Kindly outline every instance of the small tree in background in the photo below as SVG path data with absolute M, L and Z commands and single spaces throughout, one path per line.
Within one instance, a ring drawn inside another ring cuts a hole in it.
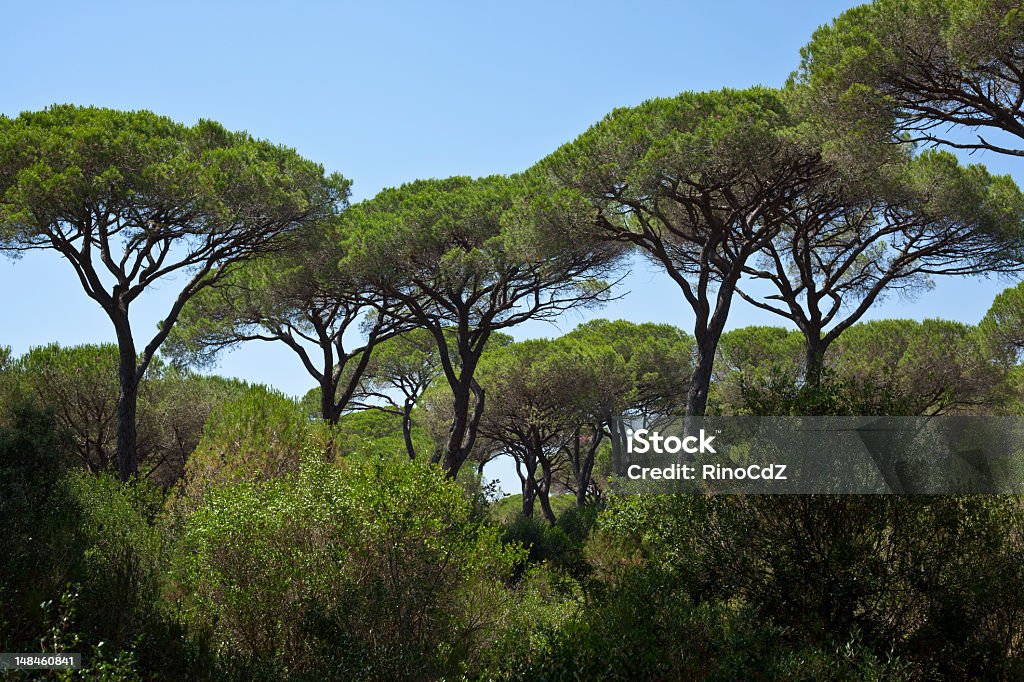
M 368 289 L 337 268 L 341 254 L 334 231 L 320 223 L 303 230 L 286 250 L 247 261 L 221 280 L 203 290 L 184 307 L 178 323 L 168 338 L 167 354 L 185 363 L 207 366 L 215 362 L 220 352 L 247 341 L 280 341 L 298 356 L 306 372 L 315 380 L 319 389 L 319 411 L 321 418 L 335 425 L 356 393 L 375 346 L 403 329 L 389 314 L 388 301 L 371 301 Z M 353 344 L 351 335 L 362 322 L 366 340 Z
M 116 472 L 116 420 L 118 400 L 117 366 L 119 354 L 116 345 L 107 344 L 67 347 L 52 344 L 32 349 L 10 363 L 7 380 L 15 393 L 41 410 L 52 411 L 68 461 L 92 473 Z M 180 479 L 187 458 L 196 447 L 206 419 L 219 405 L 243 389 L 245 385 L 235 380 L 200 376 L 165 366 L 157 359 L 152 363 L 139 389 L 137 449 L 141 476 L 166 486 Z

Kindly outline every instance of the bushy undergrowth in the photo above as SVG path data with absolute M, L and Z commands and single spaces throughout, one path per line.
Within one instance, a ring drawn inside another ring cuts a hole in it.
M 450 481 L 434 466 L 410 462 L 403 452 L 376 455 L 368 445 L 327 462 L 316 435 L 296 437 L 295 465 L 282 472 L 207 481 L 203 488 L 171 495 L 143 482 L 121 485 L 109 477 L 63 470 L 51 417 L 30 407 L 8 413 L 0 430 L 0 523 L 12 550 L 0 555 L 0 643 L 4 650 L 83 651 L 88 669 L 54 679 L 159 679 L 228 680 L 331 679 L 617 680 L 762 679 L 843 680 L 1017 679 L 1023 672 L 1017 651 L 1024 614 L 1024 512 L 1014 497 L 613 497 L 604 508 L 568 509 L 554 524 L 519 516 L 498 522 L 486 510 L 488 496 L 467 481 Z M 242 466 L 244 452 L 234 451 L 227 465 Z
M 503 606 L 503 581 L 516 561 L 517 549 L 500 544 L 497 529 L 477 524 L 462 490 L 434 468 L 385 458 L 329 464 L 310 459 L 295 473 L 260 483 L 247 483 L 212 491 L 185 523 L 179 564 L 191 622 L 208 629 L 222 648 L 292 675 L 316 675 L 325 669 L 345 679 L 431 678 L 453 673 L 470 655 Z

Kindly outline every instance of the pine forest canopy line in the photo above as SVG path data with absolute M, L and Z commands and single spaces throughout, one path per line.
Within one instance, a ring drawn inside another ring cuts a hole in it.
M 675 408 L 692 417 L 705 414 L 731 308 L 738 298 L 795 324 L 803 340 L 801 382 L 820 385 L 828 351 L 887 293 L 917 291 L 937 275 L 1015 274 L 1023 267 L 1024 197 L 1013 180 L 924 145 L 983 149 L 1013 157 L 1021 156 L 1022 13 L 1009 0 L 882 0 L 849 11 L 814 34 L 786 87 L 685 93 L 616 110 L 523 173 L 510 176 L 417 180 L 349 207 L 349 181 L 286 149 L 204 120 L 189 128 L 154 114 L 64 105 L 0 120 L 0 248 L 12 255 L 39 248 L 58 252 L 111 321 L 118 347 L 117 468 L 122 481 L 139 475 L 138 389 L 160 350 L 180 364 L 208 364 L 226 347 L 257 340 L 286 344 L 319 388 L 318 414 L 329 424 L 391 389 L 399 391 L 408 456 L 430 458 L 452 477 L 488 443 L 516 451 L 542 508 L 551 478 L 548 444 L 569 415 L 578 422 L 569 448 L 578 496 L 585 496 L 595 448 L 607 437 L 617 451 L 610 418 L 625 398 L 594 388 L 632 376 L 636 366 L 600 368 L 582 333 L 572 349 L 537 341 L 524 375 L 501 369 L 525 347 L 491 343 L 516 325 L 602 304 L 613 296 L 628 258 L 638 253 L 667 275 L 680 291 L 677 305 L 693 313 L 692 345 L 664 347 L 667 356 L 692 360 L 670 373 L 687 388 Z M 177 295 L 156 331 L 139 342 L 129 314 L 134 300 L 176 276 Z M 553 405 L 520 381 L 530 375 L 591 377 L 587 385 Z M 444 425 L 439 446 L 425 453 L 412 439 L 412 411 L 427 398 Z M 411 335 L 416 363 L 387 379 L 387 363 L 374 363 L 375 348 L 395 347 Z M 943 133 L 950 125 L 997 129 L 1018 143 L 994 145 L 983 133 L 969 144 Z M 518 393 L 536 409 L 509 421 L 507 394 Z M 747 284 L 758 279 L 774 291 L 767 296 Z M 579 395 L 589 395 L 592 405 L 569 407 Z

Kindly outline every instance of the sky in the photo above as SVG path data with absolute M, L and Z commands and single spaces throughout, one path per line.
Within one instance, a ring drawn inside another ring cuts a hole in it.
M 370 198 L 382 188 L 421 178 L 518 172 L 524 170 L 616 108 L 683 91 L 782 84 L 814 29 L 856 3 L 818 0 L 753 3 L 746 0 L 655 2 L 549 2 L 456 2 L 184 2 L 162 3 L 96 2 L 9 3 L 4 9 L 6 32 L 0 48 L 0 113 L 9 116 L 59 103 L 151 110 L 189 124 L 203 117 L 289 147 L 354 181 L 353 200 Z M 0 343 L 19 353 L 56 340 L 65 345 L 115 340 L 112 327 L 98 306 L 84 295 L 70 266 L 53 253 L 33 253 L 15 262 L 0 257 Z M 664 276 L 639 263 L 620 288 L 621 299 L 600 310 L 568 315 L 556 325 L 536 323 L 512 330 L 516 338 L 559 335 L 592 316 L 672 323 L 690 331 L 693 319 L 678 289 Z M 977 323 L 1006 280 L 947 279 L 911 301 L 894 298 L 873 309 L 868 317 L 945 318 Z M 313 384 L 289 350 L 272 344 L 250 344 L 225 356 L 216 372 L 272 385 L 291 395 L 303 395 Z M 132 314 L 137 335 L 154 330 L 175 291 L 171 283 L 141 300 Z M 1024 161 L 979 152 L 970 159 L 1024 183 Z M 728 327 L 781 323 L 780 319 L 737 302 Z

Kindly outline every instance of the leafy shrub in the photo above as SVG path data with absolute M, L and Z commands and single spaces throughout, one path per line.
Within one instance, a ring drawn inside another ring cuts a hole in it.
M 62 435 L 60 449 L 69 464 L 93 472 L 116 471 L 116 417 L 119 388 L 117 379 L 119 360 L 117 346 L 112 344 L 89 344 L 71 347 L 50 344 L 32 349 L 15 361 L 7 361 L 5 370 L 0 364 L 0 385 L 0 394 L 15 392 L 41 410 L 50 410 Z M 196 446 L 205 420 L 212 409 L 230 395 L 240 390 L 241 382 L 197 375 L 168 367 L 157 361 L 151 364 L 140 387 L 137 421 L 138 431 L 137 451 L 143 476 L 168 487 L 180 477 L 187 457 Z
M 762 672 L 775 665 L 801 679 L 855 679 L 910 674 L 925 679 L 1015 678 L 1022 670 L 1013 642 L 1019 637 L 1024 583 L 1021 501 L 1011 497 L 783 496 L 735 497 L 651 496 L 615 500 L 601 515 L 586 549 L 597 582 L 589 592 L 597 600 L 622 598 L 652 576 L 664 581 L 665 589 L 694 604 L 739 604 L 757 632 L 775 631 L 777 653 L 749 665 Z M 627 623 L 629 611 L 613 616 Z M 661 602 L 651 599 L 652 610 Z
M 366 453 L 395 453 L 402 457 L 408 458 L 402 427 L 402 419 L 400 415 L 380 409 L 363 409 L 342 415 L 336 427 L 336 438 L 339 455 Z M 411 436 L 415 450 L 422 457 L 429 457 L 434 445 L 429 435 L 418 426 L 412 425 Z
M 436 468 L 395 459 L 345 459 L 333 465 L 310 456 L 297 471 L 272 479 L 212 488 L 186 523 L 179 571 L 190 592 L 189 619 L 210 631 L 221 648 L 231 647 L 251 661 L 273 661 L 289 676 L 325 671 L 347 679 L 433 678 L 467 660 L 476 640 L 493 626 L 495 607 L 518 553 L 500 544 L 496 530 L 477 524 L 461 489 Z
M 0 554 L 0 637 L 4 650 L 37 651 L 56 637 L 66 644 L 72 641 L 92 657 L 102 641 L 109 655 L 97 658 L 90 670 L 97 676 L 110 665 L 133 669 L 136 660 L 129 655 L 133 649 L 148 653 L 137 662 L 145 666 L 163 666 L 180 652 L 179 633 L 169 627 L 159 600 L 166 555 L 163 533 L 156 520 L 163 503 L 161 490 L 144 480 L 122 485 L 109 474 L 95 475 L 79 470 L 64 470 L 53 419 L 29 406 L 14 407 L 11 423 L 0 429 L 0 528 L 11 549 Z
M 70 472 L 64 481 L 66 493 L 80 511 L 75 532 L 83 552 L 76 562 L 70 579 L 79 585 L 76 609 L 80 617 L 79 629 L 95 641 L 103 640 L 114 646 L 127 647 L 161 617 L 157 605 L 160 595 L 162 577 L 167 561 L 165 538 L 156 520 L 163 503 L 162 491 L 144 479 L 121 485 L 111 474 L 93 475 L 83 472 Z
M 75 520 L 81 511 L 63 492 L 64 462 L 51 414 L 41 412 L 29 404 L 19 403 L 8 407 L 7 423 L 0 425 L 0 534 L 4 539 L 5 549 L 0 554 L 0 642 L 6 643 L 5 651 L 21 650 L 16 645 L 27 646 L 37 638 L 43 617 L 40 604 L 58 594 L 68 579 L 68 569 L 81 549 L 75 534 Z
M 302 449 L 316 449 L 319 456 L 326 459 L 331 451 L 331 434 L 326 424 L 310 419 L 297 403 L 278 391 L 256 384 L 222 405 L 209 416 L 203 429 L 203 434 L 185 469 L 185 497 L 197 500 L 208 487 L 242 481 L 263 480 L 297 470 Z
M 583 579 L 590 573 L 590 566 L 584 558 L 583 549 L 595 513 L 587 508 L 578 509 L 574 507 L 564 511 L 553 527 L 534 517 L 518 514 L 505 525 L 502 537 L 503 542 L 510 545 L 521 546 L 526 550 L 526 562 L 518 568 L 517 577 L 527 571 L 530 565 L 546 564 L 577 579 Z
M 521 672 L 533 662 L 549 654 L 551 646 L 558 633 L 580 618 L 585 602 L 583 588 L 578 582 L 549 567 L 536 565 L 528 568 L 508 594 L 500 618 L 500 627 L 494 629 L 490 641 L 483 643 L 470 670 L 473 679 L 509 679 Z

